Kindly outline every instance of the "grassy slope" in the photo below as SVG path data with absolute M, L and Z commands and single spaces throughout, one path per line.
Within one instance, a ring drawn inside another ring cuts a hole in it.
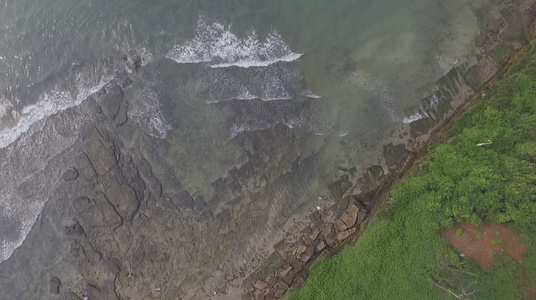
M 381 217 L 370 226 L 356 244 L 333 258 L 324 260 L 314 265 L 307 283 L 302 289 L 294 291 L 288 299 L 455 299 L 450 294 L 432 285 L 432 280 L 457 293 L 470 284 L 468 291 L 477 290 L 468 299 L 531 299 L 536 297 L 530 294 L 529 282 L 536 283 L 536 172 L 536 50 L 533 49 L 521 59 L 493 89 L 466 114 L 458 120 L 456 125 L 450 133 L 451 140 L 448 144 L 436 146 L 431 152 L 430 161 L 421 166 L 417 175 L 407 178 L 393 190 L 390 196 L 395 205 L 383 204 Z M 485 218 L 500 222 L 508 222 L 523 232 L 522 239 L 530 247 L 522 266 L 508 257 L 500 257 L 494 262 L 495 268 L 485 273 L 473 260 L 460 258 L 439 235 L 441 228 L 452 225 L 456 221 L 466 220 L 477 225 Z M 489 140 L 494 144 L 480 147 L 475 145 Z

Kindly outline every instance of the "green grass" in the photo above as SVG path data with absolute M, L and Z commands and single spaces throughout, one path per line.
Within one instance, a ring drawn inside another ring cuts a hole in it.
M 439 299 L 448 299 L 444 293 L 429 284 L 429 274 L 437 272 L 439 267 L 436 262 L 441 257 L 456 257 L 456 254 L 445 247 L 445 243 L 438 235 L 439 226 L 430 212 L 422 209 L 419 202 L 408 202 L 395 208 L 392 216 L 388 219 L 377 221 L 370 226 L 355 246 L 332 258 L 323 260 L 312 268 L 308 283 L 304 289 L 296 291 L 289 299 L 355 299 L 360 296 L 364 299 Z M 414 215 L 408 219 L 407 215 Z
M 462 236 L 463 234 L 463 229 L 460 228 L 456 230 L 456 235 L 458 236 Z
M 448 144 L 439 145 L 431 149 L 430 161 L 425 163 L 420 174 L 405 178 L 390 194 L 390 208 L 382 210 L 381 217 L 368 227 L 356 244 L 330 259 L 326 259 L 313 266 L 307 284 L 290 295 L 289 300 L 313 299 L 454 299 L 451 295 L 433 285 L 432 281 L 457 293 L 466 288 L 477 291 L 465 299 L 530 299 L 529 284 L 536 281 L 536 252 L 530 248 L 522 265 L 504 255 L 494 258 L 494 268 L 485 272 L 471 259 L 462 259 L 439 237 L 440 230 L 460 221 L 467 221 L 475 225 L 481 224 L 484 218 L 501 223 L 508 222 L 515 228 L 522 231 L 521 240 L 529 246 L 536 246 L 536 182 L 536 50 L 533 49 L 498 83 L 488 92 L 485 99 L 473 104 L 472 109 L 458 120 L 448 135 L 450 139 Z M 493 141 L 491 145 L 475 146 L 489 140 Z

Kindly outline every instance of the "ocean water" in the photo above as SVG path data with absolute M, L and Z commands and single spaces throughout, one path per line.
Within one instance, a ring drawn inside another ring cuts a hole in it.
M 72 163 L 79 126 L 84 122 L 83 105 L 87 96 L 99 89 L 122 70 L 130 71 L 121 57 L 133 48 L 142 55 L 143 67 L 133 74 L 134 83 L 129 92 L 129 119 L 148 139 L 166 140 L 170 147 L 158 152 L 189 193 L 211 200 L 216 192 L 211 184 L 220 178 L 225 178 L 231 169 L 244 163 L 245 149 L 238 142 L 242 136 L 283 125 L 300 137 L 300 151 L 303 155 L 319 152 L 320 157 L 311 175 L 314 183 L 305 187 L 305 193 L 312 193 L 325 185 L 340 168 L 363 167 L 365 163 L 379 159 L 382 140 L 393 127 L 429 116 L 422 113 L 406 113 L 419 104 L 421 98 L 436 90 L 435 81 L 457 63 L 459 58 L 473 50 L 472 40 L 479 32 L 473 10 L 484 1 L 412 0 L 269 1 L 253 0 L 160 0 L 156 1 L 124 0 L 105 1 L 101 0 L 1 0 L 0 5 L 0 262 L 7 260 L 22 243 L 51 195 L 50 191 L 60 184 L 62 172 Z M 81 113 L 64 113 L 67 109 L 78 107 Z M 212 206 L 216 212 L 220 203 Z

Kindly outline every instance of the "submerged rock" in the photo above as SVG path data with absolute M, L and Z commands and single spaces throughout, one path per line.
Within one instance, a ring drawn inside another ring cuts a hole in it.
M 61 282 L 60 281 L 57 277 L 53 276 L 51 276 L 49 280 L 49 292 L 52 294 L 59 294 L 60 290 L 60 286 Z
M 79 174 L 77 170 L 73 168 L 72 168 L 65 171 L 62 177 L 65 181 L 72 181 L 77 179 Z

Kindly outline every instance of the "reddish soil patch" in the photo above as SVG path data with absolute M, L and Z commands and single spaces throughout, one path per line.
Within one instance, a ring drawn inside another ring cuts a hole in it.
M 511 230 L 507 224 L 500 224 L 493 222 L 486 222 L 478 227 L 468 223 L 463 222 L 442 232 L 441 236 L 449 241 L 449 244 L 466 256 L 476 259 L 483 268 L 487 270 L 492 266 L 492 258 L 496 255 L 504 252 L 511 257 L 521 263 L 523 256 L 528 247 L 519 243 L 519 233 Z

